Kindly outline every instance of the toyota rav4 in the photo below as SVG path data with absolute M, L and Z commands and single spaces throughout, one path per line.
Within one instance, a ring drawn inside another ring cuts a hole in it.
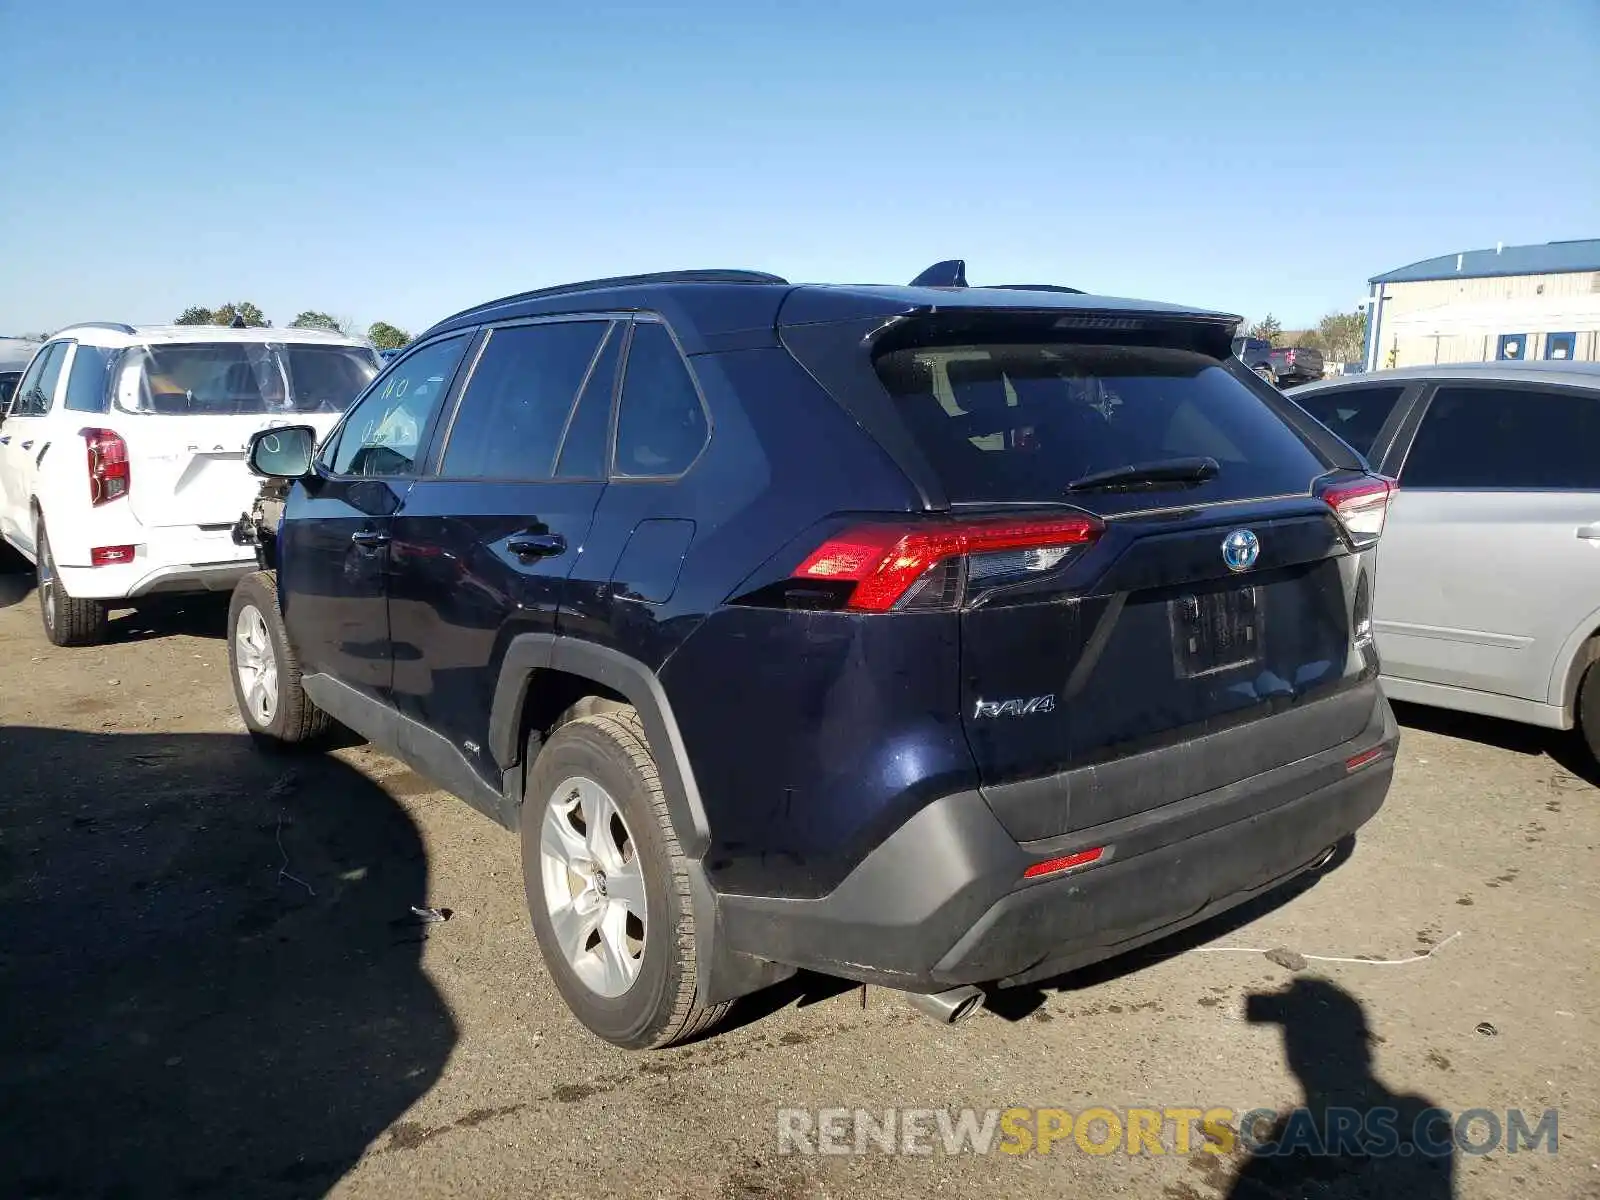
M 1237 317 L 1040 287 L 974 287 L 952 261 L 907 286 L 795 286 L 763 273 L 705 271 L 603 280 L 510 296 L 443 320 L 388 365 L 319 448 L 314 429 L 289 426 L 256 435 L 250 461 L 268 480 L 270 505 L 242 525 L 266 568 L 235 590 L 229 649 L 238 704 L 251 733 L 273 743 L 307 742 L 335 721 L 356 730 L 519 835 L 531 927 L 559 992 L 589 1030 L 624 1047 L 659 1047 L 707 1028 L 732 1000 L 804 968 L 899 989 L 947 1021 L 972 1011 L 988 987 L 1042 979 L 1162 937 L 1320 865 L 1382 804 L 1397 743 L 1372 641 L 1373 557 L 1393 485 L 1230 354 Z

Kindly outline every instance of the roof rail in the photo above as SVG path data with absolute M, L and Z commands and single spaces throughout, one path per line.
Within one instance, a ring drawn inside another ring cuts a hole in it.
M 468 308 L 450 318 L 454 319 L 516 302 L 616 288 L 662 284 L 691 283 L 788 284 L 787 280 L 777 275 L 756 271 L 732 269 L 694 269 L 610 277 L 558 285 L 511 295 Z
M 1006 284 L 1004 285 L 983 285 L 984 287 L 999 290 L 1013 290 L 1034 291 L 1069 294 L 1085 294 L 1083 290 L 1060 285 L 1046 284 Z
M 134 336 L 137 332 L 136 328 L 128 324 L 119 322 L 107 322 L 89 321 L 73 323 L 56 332 L 59 333 L 67 329 L 89 328 L 96 329 L 103 329 Z

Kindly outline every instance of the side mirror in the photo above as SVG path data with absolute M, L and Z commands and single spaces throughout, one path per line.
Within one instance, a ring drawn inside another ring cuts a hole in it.
M 302 478 L 310 474 L 316 445 L 316 431 L 308 426 L 285 426 L 260 431 L 251 436 L 248 449 L 248 466 L 253 473 L 261 477 L 290 480 Z

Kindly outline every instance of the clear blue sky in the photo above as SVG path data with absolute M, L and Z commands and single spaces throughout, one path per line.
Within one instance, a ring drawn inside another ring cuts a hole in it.
M 1082 0 L 701 2 L 486 0 L 481 3 L 44 3 L 0 0 L 5 163 L 0 169 L 0 333 L 41 330 L 84 319 L 169 320 L 188 304 L 251 298 L 279 325 L 306 307 L 417 330 L 458 308 L 513 291 L 576 278 L 684 266 L 753 266 L 800 280 L 905 281 L 934 259 L 966 257 L 973 282 L 1042 281 L 1280 317 L 1290 328 L 1355 302 L 1368 276 L 1425 257 L 1488 245 L 1600 236 L 1600 5 L 1594 0 L 1361 0 L 1309 6 Z

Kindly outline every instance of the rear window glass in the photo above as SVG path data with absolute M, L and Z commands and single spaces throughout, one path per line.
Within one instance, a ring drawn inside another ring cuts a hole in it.
M 1308 446 L 1248 388 L 1211 357 L 1187 350 L 1072 343 L 1028 343 L 920 346 L 879 355 L 875 365 L 905 424 L 956 503 L 1063 500 L 1068 484 L 1097 472 L 1192 457 L 1213 457 L 1221 468 L 1214 478 L 1184 493 L 1206 501 L 1303 492 L 1323 467 Z M 1167 489 L 1149 493 L 1154 497 L 1174 494 Z
M 115 404 L 124 411 L 170 415 L 253 415 L 271 413 L 342 413 L 377 373 L 377 364 L 369 350 L 351 346 L 313 346 L 247 342 L 151 344 L 125 352 L 115 390 Z

